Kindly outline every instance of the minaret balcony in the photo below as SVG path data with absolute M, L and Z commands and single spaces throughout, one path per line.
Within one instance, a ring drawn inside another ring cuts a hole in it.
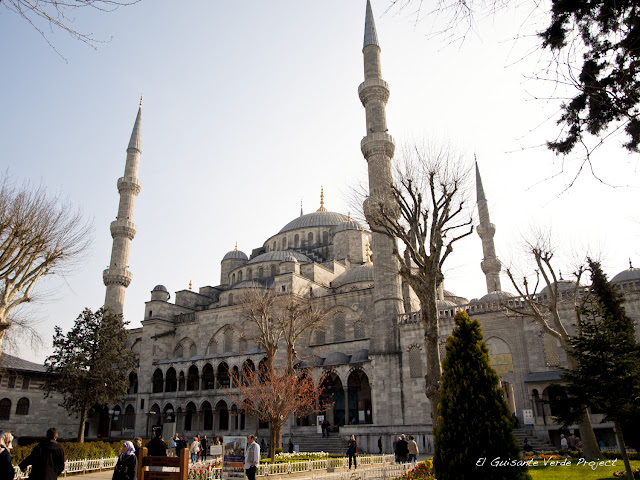
M 132 241 L 135 236 L 137 231 L 137 225 L 131 221 L 118 219 L 118 220 L 111 222 L 110 227 L 112 238 L 121 237 L 125 237 Z
M 371 156 L 382 154 L 390 158 L 393 157 L 395 149 L 395 144 L 392 136 L 384 132 L 371 132 L 361 140 L 361 150 L 364 156 L 368 161 Z
M 364 107 L 370 101 L 380 101 L 385 104 L 386 104 L 390 94 L 388 83 L 382 79 L 376 78 L 368 79 L 359 85 L 358 90 L 359 97 Z
M 103 271 L 103 281 L 105 286 L 114 285 L 121 285 L 127 288 L 131 282 L 132 278 L 132 273 L 128 269 L 124 268 L 108 268 Z
M 137 196 L 141 189 L 141 183 L 139 179 L 135 177 L 129 176 L 125 176 L 118 179 L 117 183 L 117 187 L 120 194 L 125 193 L 131 193 Z

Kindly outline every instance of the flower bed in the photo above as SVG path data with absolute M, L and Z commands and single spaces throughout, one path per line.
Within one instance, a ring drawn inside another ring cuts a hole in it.
M 436 480 L 432 462 L 432 459 L 429 459 L 416 465 L 413 469 L 399 477 L 398 476 L 398 480 Z

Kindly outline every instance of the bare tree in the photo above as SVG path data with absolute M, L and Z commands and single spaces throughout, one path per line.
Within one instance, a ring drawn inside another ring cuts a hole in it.
M 74 21 L 73 14 L 80 9 L 87 7 L 104 12 L 111 12 L 122 6 L 133 5 L 141 0 L 16 0 L 0 0 L 1 4 L 27 21 L 43 38 L 52 49 L 62 57 L 58 51 L 51 42 L 45 32 L 46 27 L 52 30 L 61 30 L 68 33 L 72 38 L 79 40 L 94 48 L 103 41 L 96 38 L 90 33 L 82 33 L 72 25 Z
M 79 212 L 74 210 L 57 196 L 49 196 L 43 186 L 33 190 L 28 184 L 17 186 L 5 175 L 0 182 L 0 354 L 5 333 L 12 324 L 12 316 L 18 307 L 34 300 L 33 289 L 42 276 L 63 275 L 76 263 L 91 242 L 91 225 L 84 220 Z M 24 323 L 24 314 L 18 322 Z
M 281 443 L 278 435 L 281 431 L 285 421 L 291 415 L 298 417 L 322 411 L 331 405 L 322 404 L 321 395 L 324 375 L 315 383 L 307 371 L 290 372 L 285 368 L 274 368 L 264 371 L 245 370 L 241 379 L 235 379 L 234 383 L 239 386 L 236 391 L 229 390 L 225 395 L 238 405 L 242 405 L 245 412 L 256 416 L 270 424 L 269 458 L 274 459 L 276 446 Z
M 585 266 L 579 266 L 574 274 L 575 282 L 570 290 L 560 290 L 560 282 L 552 263 L 554 252 L 550 235 L 543 232 L 534 232 L 531 241 L 525 241 L 525 248 L 536 264 L 535 279 L 533 286 L 526 276 L 519 280 L 511 267 L 505 270 L 516 291 L 524 301 L 524 309 L 504 306 L 511 312 L 517 315 L 529 317 L 542 326 L 544 332 L 557 339 L 566 353 L 569 369 L 576 369 L 577 361 L 572 354 L 572 348 L 570 344 L 571 337 L 560 312 L 560 306 L 563 301 L 570 301 L 574 316 L 578 326 L 581 309 L 581 291 L 580 280 L 585 270 Z M 583 415 L 578 424 L 583 445 L 585 457 L 592 459 L 599 458 L 600 452 L 588 411 L 585 406 Z M 546 287 L 546 295 L 542 296 L 538 293 L 538 289 L 541 284 Z
M 431 414 L 433 425 L 437 424 L 437 408 L 440 398 L 440 386 L 441 366 L 439 350 L 439 334 L 437 300 L 437 290 L 444 278 L 442 265 L 452 252 L 454 243 L 472 233 L 473 229 L 471 214 L 466 205 L 467 185 L 469 169 L 448 145 L 426 144 L 422 146 L 406 146 L 397 160 L 394 183 L 390 186 L 393 205 L 389 212 L 382 201 L 377 205 L 369 204 L 365 212 L 372 230 L 399 240 L 404 248 L 402 253 L 395 241 L 393 253 L 400 265 L 399 273 L 415 293 L 420 303 L 427 357 L 426 394 L 431 404 Z

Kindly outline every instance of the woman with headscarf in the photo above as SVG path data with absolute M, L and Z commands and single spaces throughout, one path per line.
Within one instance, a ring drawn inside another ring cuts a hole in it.
M 12 458 L 10 450 L 12 449 L 12 443 L 13 437 L 11 433 L 5 431 L 0 437 L 0 478 L 5 479 L 13 479 L 15 474 L 14 468 L 12 464 Z
M 136 480 L 137 474 L 137 459 L 135 455 L 135 449 L 133 444 L 130 440 L 123 443 L 122 450 L 114 470 L 112 480 Z

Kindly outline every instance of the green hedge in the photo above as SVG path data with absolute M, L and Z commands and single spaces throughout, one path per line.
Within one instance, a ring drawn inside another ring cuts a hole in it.
M 82 443 L 72 442 L 59 442 L 64 452 L 66 460 L 73 461 L 87 459 L 107 458 L 117 456 L 121 450 L 122 441 L 112 442 L 111 443 L 100 441 Z M 12 450 L 12 459 L 14 464 L 18 464 L 29 455 L 37 443 L 34 443 L 26 446 L 16 445 Z

